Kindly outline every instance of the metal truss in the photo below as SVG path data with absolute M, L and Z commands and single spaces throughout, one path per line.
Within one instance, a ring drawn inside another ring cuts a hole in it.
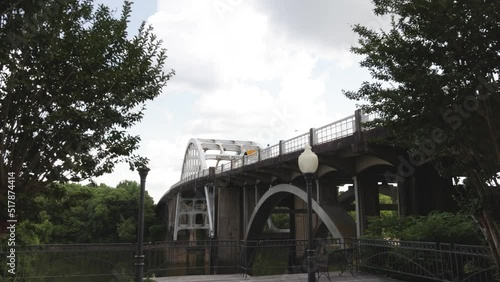
M 217 167 L 232 160 L 240 159 L 247 152 L 252 152 L 257 151 L 261 148 L 258 144 L 252 141 L 225 140 L 211 139 L 200 139 L 192 138 L 188 143 L 182 168 L 181 176 L 181 180 L 188 178 L 191 176 L 196 175 L 201 171 L 207 170 L 209 166 Z M 215 165 L 209 165 L 210 160 Z

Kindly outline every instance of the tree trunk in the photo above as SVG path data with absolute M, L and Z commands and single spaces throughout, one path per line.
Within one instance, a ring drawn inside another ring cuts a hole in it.
M 479 225 L 480 228 L 483 234 L 484 235 L 489 246 L 495 263 L 496 264 L 497 272 L 500 273 L 500 234 L 498 229 L 492 217 L 490 212 L 482 211 L 482 213 L 474 216 Z

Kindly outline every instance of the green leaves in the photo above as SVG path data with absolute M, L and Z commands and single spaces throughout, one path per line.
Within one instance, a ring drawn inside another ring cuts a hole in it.
M 391 28 L 385 31 L 375 32 L 359 25 L 353 28 L 360 35 L 359 46 L 352 48 L 353 53 L 365 56 L 360 65 L 369 69 L 375 82 L 364 82 L 358 90 L 345 92 L 348 98 L 366 102 L 362 107 L 366 112 L 377 112 L 381 117 L 372 124 L 386 128 L 393 135 L 385 142 L 408 149 L 410 155 L 433 164 L 438 171 L 448 177 L 463 176 L 467 179 L 455 195 L 462 210 L 476 219 L 491 248 L 498 268 L 500 269 L 500 237 L 497 225 L 491 223 L 492 219 L 500 220 L 498 208 L 500 204 L 497 176 L 500 171 L 500 76 L 500 46 L 498 39 L 500 32 L 500 2 L 493 0 L 374 0 L 376 14 L 392 16 Z M 455 222 L 450 218 L 445 219 L 434 218 L 435 222 L 414 225 L 401 239 L 412 240 L 411 234 L 420 234 L 429 240 L 454 240 L 444 233 L 462 225 L 458 224 L 441 229 L 448 222 Z M 431 238 L 433 234 L 439 234 L 444 238 Z
M 30 212 L 25 215 L 19 230 L 21 244 L 81 243 L 127 242 L 128 243 L 135 242 L 137 233 L 137 222 L 140 186 L 134 181 L 121 181 L 115 189 L 102 184 L 96 187 L 89 187 L 76 184 L 60 184 L 52 185 L 40 193 L 30 204 Z M 166 229 L 160 224 L 155 212 L 155 206 L 153 200 L 146 192 L 144 213 L 145 223 L 145 241 L 164 240 Z
M 500 106 L 499 76 L 500 52 L 498 37 L 500 30 L 500 1 L 464 0 L 419 1 L 375 0 L 375 14 L 392 16 L 391 29 L 384 31 L 374 31 L 357 24 L 353 30 L 360 35 L 359 46 L 352 48 L 352 52 L 364 56 L 361 66 L 368 68 L 374 78 L 373 82 L 364 82 L 358 90 L 344 92 L 348 98 L 363 102 L 362 109 L 368 112 L 379 112 L 381 118 L 375 121 L 375 125 L 387 128 L 393 135 L 391 141 L 416 153 L 425 151 L 422 147 L 431 143 L 433 149 L 425 152 L 426 158 L 441 167 L 448 167 L 448 172 L 464 174 L 470 169 L 481 171 L 483 181 L 491 180 L 500 169 L 500 112 L 495 110 Z M 437 141 L 433 134 L 439 131 L 445 138 Z
M 131 1 L 125 1 L 119 18 L 114 18 L 108 7 L 102 5 L 94 7 L 91 0 L 53 0 L 44 2 L 25 0 L 21 1 L 7 0 L 0 3 L 0 105 L 1 127 L 0 134 L 0 177 L 3 181 L 7 172 L 14 171 L 21 190 L 34 192 L 55 181 L 63 182 L 87 179 L 111 172 L 117 162 L 128 162 L 132 168 L 147 163 L 147 159 L 132 154 L 138 147 L 140 137 L 127 134 L 126 130 L 139 122 L 143 116 L 145 102 L 156 98 L 174 73 L 163 71 L 167 53 L 151 29 L 143 23 L 135 36 L 129 36 L 126 31 L 131 11 Z
M 368 229 L 365 237 L 369 238 L 401 240 L 410 241 L 439 242 L 469 244 L 477 245 L 482 243 L 481 236 L 479 231 L 471 218 L 460 214 L 456 215 L 451 213 L 443 212 L 434 212 L 426 216 L 414 216 L 402 218 L 396 215 L 388 215 L 380 217 L 370 217 L 369 222 Z

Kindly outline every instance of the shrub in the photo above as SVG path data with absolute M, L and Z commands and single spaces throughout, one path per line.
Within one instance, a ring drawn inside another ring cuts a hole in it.
M 445 212 L 438 212 L 434 211 L 427 216 L 412 216 L 401 218 L 396 215 L 388 215 L 377 217 L 370 217 L 368 220 L 369 224 L 364 237 L 376 239 L 396 239 L 410 241 L 445 242 L 450 243 L 473 244 L 483 244 L 482 239 L 472 219 L 464 215 Z

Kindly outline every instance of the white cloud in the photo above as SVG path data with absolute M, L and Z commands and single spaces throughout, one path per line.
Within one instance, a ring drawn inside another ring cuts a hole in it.
M 150 159 L 149 167 L 151 170 L 147 179 L 147 189 L 149 194 L 157 201 L 166 191 L 171 185 L 180 180 L 180 169 L 179 165 L 181 165 L 184 157 L 185 150 L 187 143 L 184 139 L 187 136 L 183 136 L 184 138 L 179 138 L 172 140 L 164 139 L 148 140 L 144 145 L 145 153 Z
M 297 136 L 310 128 L 325 125 L 347 115 L 353 114 L 354 102 L 348 101 L 339 91 L 343 88 L 353 89 L 363 75 L 356 66 L 358 58 L 349 53 L 348 47 L 356 42 L 356 35 L 350 31 L 350 24 L 361 23 L 376 27 L 385 23 L 376 22 L 370 11 L 371 2 L 359 0 L 321 1 L 279 0 L 274 1 L 260 0 L 249 1 L 226 0 L 207 1 L 188 0 L 180 1 L 158 0 L 158 11 L 148 20 L 168 50 L 167 70 L 174 68 L 176 73 L 161 97 L 153 102 L 142 123 L 134 131 L 143 136 L 139 153 L 150 157 L 151 172 L 148 178 L 147 190 L 157 201 L 169 187 L 179 180 L 185 148 L 190 138 L 209 138 L 258 141 L 261 145 L 271 144 Z M 136 174 L 116 172 L 115 178 Z
M 375 16 L 372 11 L 373 7 L 372 1 L 360 0 L 338 0 L 334 1 L 312 0 L 307 1 L 297 0 L 276 0 L 272 1 L 262 0 L 250 1 L 254 3 L 258 10 L 268 15 L 270 21 L 275 29 L 285 34 L 292 41 L 301 43 L 321 53 L 323 56 L 328 55 L 335 59 L 335 52 L 344 51 L 357 42 L 357 38 L 356 34 L 352 32 L 352 27 L 356 24 L 361 24 L 375 29 L 388 27 L 388 18 L 380 18 Z

